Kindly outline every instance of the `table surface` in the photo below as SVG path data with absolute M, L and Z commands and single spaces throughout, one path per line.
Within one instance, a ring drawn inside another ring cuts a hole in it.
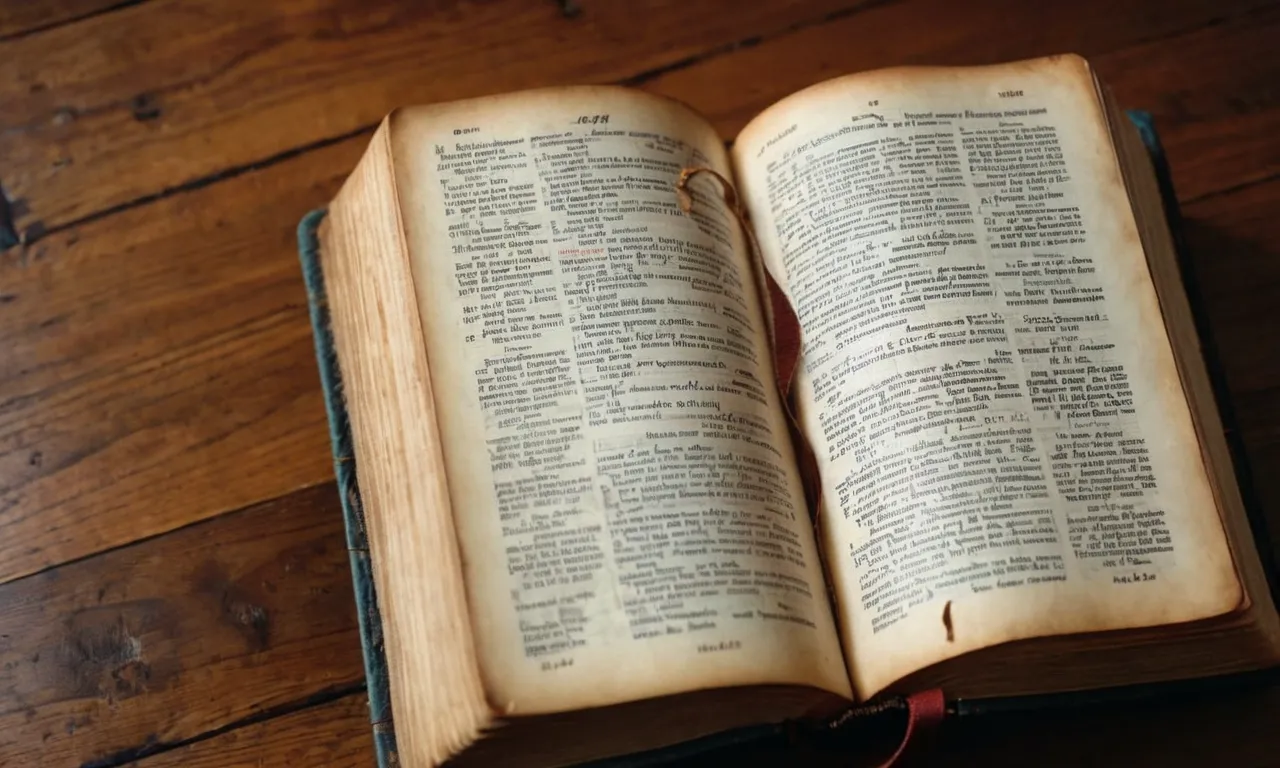
M 1186 0 L 958 3 L 953 0 L 816 0 L 812 2 L 465 0 L 406 2 L 319 0 L 55 0 L 0 3 L 0 237 L 20 241 L 0 254 L 0 766 L 357 766 L 372 761 L 354 604 L 293 228 L 303 213 L 328 201 L 359 157 L 379 119 L 393 107 L 542 85 L 612 81 L 679 98 L 702 110 L 727 138 L 778 97 L 826 77 L 887 65 L 985 63 L 1071 50 L 1089 57 L 1124 106 L 1152 110 L 1163 134 L 1185 216 L 1194 272 L 1265 513 L 1280 518 L 1280 210 L 1280 4 L 1263 0 Z M 1259 687 L 1070 714 L 1002 716 L 947 729 L 941 748 L 964 764 L 1280 764 L 1280 687 Z

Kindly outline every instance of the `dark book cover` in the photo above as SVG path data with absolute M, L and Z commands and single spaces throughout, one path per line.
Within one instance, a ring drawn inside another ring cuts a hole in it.
M 299 255 L 307 290 L 316 354 L 329 422 L 336 479 L 344 516 L 363 650 L 371 720 L 379 768 L 398 766 L 395 732 L 378 599 L 373 579 L 349 422 L 342 394 L 342 381 L 330 327 L 317 230 L 327 211 L 320 209 L 307 213 L 298 226 Z M 652 765 L 709 758 L 712 751 L 741 749 L 745 745 L 776 746 L 805 737 L 837 749 L 851 741 L 837 737 L 836 731 L 858 727 L 858 721 L 895 719 L 900 729 L 911 706 L 904 698 L 893 698 L 853 709 L 836 723 L 811 723 L 766 725 L 713 735 L 673 747 L 602 761 L 613 768 Z M 945 709 L 947 717 L 964 717 L 997 712 L 1103 705 L 1131 705 L 1151 696 L 1179 696 L 1195 691 L 1210 691 L 1269 680 L 1273 675 L 1246 674 L 1211 679 L 1176 682 L 1060 694 L 993 699 L 947 701 Z M 1127 115 L 1136 126 L 1153 162 L 1164 201 L 1165 212 L 1176 243 L 1184 281 L 1193 308 L 1199 306 L 1194 276 L 1189 267 L 1168 165 L 1150 114 L 1131 110 Z M 1233 415 L 1202 312 L 1196 312 L 1196 319 L 1246 504 L 1250 510 L 1255 541 L 1269 541 L 1261 515 L 1257 514 L 1247 464 L 1235 429 Z M 1271 552 L 1263 547 L 1264 565 L 1272 578 L 1272 595 L 1277 593 Z

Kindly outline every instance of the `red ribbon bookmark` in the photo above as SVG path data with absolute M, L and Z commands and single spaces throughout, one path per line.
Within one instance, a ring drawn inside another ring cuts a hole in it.
M 904 766 L 928 753 L 939 726 L 945 717 L 946 709 L 946 701 L 943 692 L 938 688 L 909 695 L 906 699 L 908 718 L 903 737 L 894 753 L 880 764 L 879 768 L 891 768 Z

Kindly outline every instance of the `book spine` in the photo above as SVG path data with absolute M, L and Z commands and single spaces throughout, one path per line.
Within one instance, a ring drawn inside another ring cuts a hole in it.
M 336 482 L 343 512 L 358 618 L 371 720 L 378 767 L 386 768 L 397 764 L 395 735 L 389 696 L 389 685 L 382 626 L 372 572 L 348 417 L 343 400 L 341 377 L 332 336 L 320 252 L 318 229 L 326 214 L 324 208 L 310 212 L 301 221 L 297 230 L 299 253 L 306 288 L 316 356 L 328 419 Z

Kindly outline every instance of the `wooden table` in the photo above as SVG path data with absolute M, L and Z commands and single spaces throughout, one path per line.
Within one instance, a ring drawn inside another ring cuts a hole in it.
M 397 106 L 571 81 L 625 83 L 692 102 L 730 137 L 758 110 L 795 89 L 840 73 L 905 63 L 984 63 L 1069 50 L 1089 56 L 1125 106 L 1146 107 L 1158 117 L 1184 208 L 1196 275 L 1265 512 L 1280 516 L 1280 4 L 1263 0 L 1185 0 L 961 3 L 954 0 L 816 0 L 812 2 L 581 1 L 565 7 L 549 0 L 346 2 L 339 0 L 11 0 L 0 5 L 0 235 L 21 242 L 0 253 L 0 766 L 354 766 L 372 764 L 353 598 L 293 230 L 302 213 L 327 201 L 356 161 L 381 115 Z M 1280 764 L 1280 688 L 1267 688 L 1064 716 L 1004 716 L 945 732 L 943 746 L 957 762 L 980 764 Z

